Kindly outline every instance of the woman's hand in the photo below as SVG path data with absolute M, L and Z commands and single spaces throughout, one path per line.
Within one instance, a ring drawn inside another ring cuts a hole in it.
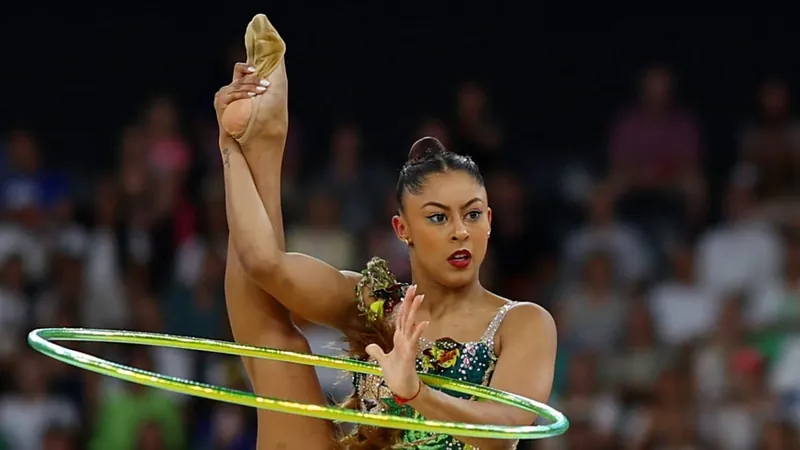
M 418 349 L 418 341 L 429 322 L 417 323 L 416 314 L 424 298 L 424 295 L 416 295 L 416 285 L 408 288 L 404 299 L 396 316 L 396 330 L 393 341 L 395 346 L 392 351 L 387 354 L 376 344 L 369 345 L 366 350 L 369 355 L 376 360 L 382 369 L 383 376 L 389 389 L 397 396 L 404 399 L 410 399 L 416 396 L 421 388 L 421 382 L 416 370 L 416 360 Z
M 232 81 L 230 84 L 223 87 L 216 93 L 214 101 L 214 106 L 220 130 L 220 137 L 221 145 L 224 138 L 230 138 L 223 128 L 221 123 L 222 115 L 227 107 L 232 103 L 239 100 L 253 97 L 265 93 L 270 83 L 266 80 L 259 80 L 254 73 L 257 69 L 244 63 L 237 63 L 234 67 Z

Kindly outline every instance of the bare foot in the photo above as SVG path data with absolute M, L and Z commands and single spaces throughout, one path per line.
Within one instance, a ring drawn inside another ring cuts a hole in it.
M 222 117 L 222 124 L 226 131 L 244 147 L 252 147 L 263 141 L 279 142 L 282 149 L 288 128 L 288 114 L 287 105 L 288 83 L 285 70 L 284 57 L 286 46 L 277 31 L 264 14 L 257 14 L 248 25 L 245 36 L 248 64 L 256 68 L 256 74 L 261 78 L 271 82 L 266 92 L 254 97 L 235 101 L 226 108 Z

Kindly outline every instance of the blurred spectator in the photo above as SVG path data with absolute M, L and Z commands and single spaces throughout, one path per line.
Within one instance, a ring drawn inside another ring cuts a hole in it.
M 163 308 L 165 315 L 165 331 L 170 334 L 220 339 L 224 337 L 224 325 L 226 324 L 225 301 L 223 289 L 224 267 L 224 262 L 217 253 L 206 253 L 202 259 L 202 267 L 196 282 L 192 286 L 176 280 L 165 296 L 165 302 Z
M 658 345 L 653 328 L 652 320 L 647 305 L 644 301 L 637 301 L 632 304 L 625 331 L 624 346 L 603 365 L 600 370 L 623 399 L 633 400 L 645 398 L 663 370 L 667 368 L 673 358 L 669 350 Z
M 753 297 L 748 314 L 750 325 L 756 328 L 770 327 L 771 328 L 780 327 L 785 330 L 793 328 L 793 324 L 800 320 L 800 236 L 794 235 L 785 240 L 784 253 L 782 268 L 776 278 L 770 280 L 758 289 Z
M 138 450 L 166 450 L 167 448 L 165 441 L 158 423 L 148 422 L 141 427 L 139 431 L 137 444 L 135 448 Z
M 317 189 L 324 189 L 336 196 L 340 203 L 341 211 L 339 226 L 349 233 L 357 233 L 363 230 L 369 222 L 372 206 L 382 199 L 374 197 L 376 192 L 380 193 L 386 182 L 385 175 L 377 163 L 367 171 L 365 165 L 364 144 L 361 130 L 356 123 L 345 123 L 336 128 L 333 133 L 331 140 L 328 166 L 319 174 L 314 177 L 318 181 Z
M 146 156 L 151 167 L 157 174 L 184 174 L 191 164 L 191 155 L 190 150 L 182 135 L 180 128 L 180 120 L 176 105 L 172 99 L 165 96 L 153 98 L 145 113 L 143 124 L 148 148 Z
M 651 275 L 653 267 L 652 257 L 640 234 L 636 229 L 621 223 L 615 215 L 615 195 L 608 187 L 600 186 L 593 192 L 588 208 L 587 221 L 583 226 L 568 236 L 565 242 L 561 261 L 567 282 L 576 277 L 588 256 L 597 252 L 605 252 L 610 256 L 614 266 L 614 273 L 619 276 L 618 282 L 632 284 L 645 280 Z
M 561 411 L 568 415 L 571 419 L 588 425 L 595 439 L 599 441 L 599 448 L 613 448 L 614 440 L 620 424 L 622 410 L 621 406 L 611 391 L 604 390 L 598 378 L 598 367 L 596 359 L 590 352 L 576 354 L 570 359 L 569 368 L 567 394 L 555 401 Z
M 524 182 L 514 171 L 506 169 L 496 169 L 486 174 L 487 191 L 491 192 L 492 209 L 493 213 L 492 219 L 491 240 L 493 251 L 503 254 L 504 258 L 496 261 L 496 269 L 510 276 L 518 275 L 525 272 L 540 255 L 542 246 L 539 241 L 544 238 L 537 225 L 530 220 L 532 207 L 526 192 Z M 517 251 L 523 245 L 528 251 Z
M 121 133 L 119 153 L 120 161 L 119 176 L 123 194 L 133 203 L 141 203 L 148 200 L 148 195 L 152 186 L 152 173 L 148 164 L 148 144 L 147 137 L 141 126 L 129 125 Z
M 39 145 L 33 133 L 29 130 L 17 129 L 12 132 L 8 141 L 7 161 L 9 165 L 3 179 L 2 204 L 5 212 L 26 225 L 33 227 L 41 226 L 50 208 L 64 195 L 66 187 L 65 180 L 61 177 L 52 172 L 47 171 L 43 166 Z
M 489 170 L 493 159 L 500 155 L 496 154 L 502 150 L 505 142 L 504 130 L 495 112 L 491 110 L 488 96 L 485 88 L 475 81 L 462 83 L 457 93 L 456 108 L 458 151 L 472 156 L 484 170 Z
M 758 182 L 764 184 L 764 195 L 782 194 L 782 188 L 791 186 L 780 185 L 784 183 L 793 183 L 794 181 L 780 175 L 789 175 L 796 170 L 798 153 L 800 149 L 800 123 L 791 110 L 790 90 L 786 82 L 780 79 L 768 79 L 759 88 L 756 114 L 745 125 L 741 133 L 740 146 L 741 163 L 755 169 L 759 175 Z M 779 167 L 782 161 L 786 167 Z M 789 172 L 782 172 L 785 168 Z
M 193 286 L 198 280 L 202 272 L 204 261 L 209 257 L 213 257 L 225 259 L 227 255 L 228 235 L 227 219 L 225 213 L 224 188 L 219 179 L 215 178 L 207 181 L 203 190 L 203 202 L 202 214 L 198 219 L 198 226 L 195 233 L 190 236 L 179 245 L 177 250 L 174 270 L 179 282 L 187 286 Z
M 24 291 L 24 274 L 22 270 L 22 262 L 20 256 L 12 256 L 5 261 L 0 261 L 0 309 L 0 362 L 11 356 L 18 348 L 20 344 L 15 338 L 19 336 L 28 323 L 31 305 Z
M 256 447 L 256 436 L 248 422 L 248 410 L 240 406 L 220 403 L 213 406 L 210 423 L 205 426 L 200 433 L 198 450 L 249 450 Z
M 164 347 L 154 347 L 147 350 L 147 356 L 155 371 L 166 375 L 184 379 L 195 379 L 197 360 L 202 354 Z M 144 291 L 132 295 L 134 316 L 133 329 L 140 331 L 159 333 L 165 332 L 163 315 L 165 309 L 174 323 L 174 305 L 164 308 L 157 300 Z M 173 398 L 180 403 L 185 403 L 189 401 L 189 397 L 169 392 L 162 393 Z M 184 313 L 185 317 L 192 315 L 192 310 L 198 308 L 191 304 Z M 186 317 L 191 321 L 194 317 Z M 213 330 L 205 330 L 206 334 Z M 218 321 L 223 320 L 218 316 Z M 169 302 L 175 301 L 169 298 Z
M 41 446 L 43 450 L 76 450 L 80 447 L 77 446 L 77 440 L 73 431 L 63 428 L 57 427 L 53 427 L 48 430 L 43 439 L 42 446 Z
M 452 137 L 448 128 L 442 120 L 437 118 L 430 117 L 423 120 L 417 130 L 415 138 L 420 138 L 426 136 L 436 137 L 443 145 L 447 149 L 453 149 Z
M 732 392 L 731 357 L 747 343 L 742 322 L 742 299 L 732 296 L 721 303 L 721 307 L 715 319 L 714 331 L 706 340 L 699 345 L 694 355 L 694 372 L 698 397 L 699 402 L 712 408 L 724 401 Z
M 185 444 L 185 435 L 181 411 L 172 398 L 161 391 L 134 384 L 125 383 L 119 391 L 110 393 L 102 402 L 94 424 L 90 448 L 94 450 L 119 449 L 119 450 L 154 449 L 174 450 L 183 448 Z M 141 347 L 132 347 L 130 365 L 139 369 L 153 371 L 153 364 L 145 349 Z
M 767 423 L 763 428 L 759 440 L 758 448 L 761 450 L 784 450 L 794 448 L 799 439 L 797 431 L 788 423 L 784 421 L 773 421 Z
M 43 290 L 36 300 L 32 320 L 36 326 L 46 326 L 51 325 L 57 321 L 58 314 L 65 309 L 77 312 L 85 302 L 83 281 L 84 277 L 83 260 L 79 257 L 64 253 L 59 253 L 53 256 L 52 283 Z
M 411 275 L 410 271 L 409 250 L 408 246 L 398 238 L 391 225 L 391 218 L 398 213 L 398 206 L 395 197 L 395 189 L 386 190 L 384 207 L 375 213 L 376 218 L 366 232 L 366 245 L 361 259 L 365 261 L 373 255 L 379 255 L 387 261 L 390 269 L 400 280 L 410 281 Z
M 611 263 L 606 253 L 595 253 L 587 258 L 584 264 L 581 280 L 573 285 L 567 285 L 556 307 L 556 319 L 560 332 L 569 347 L 607 352 L 620 342 L 626 315 L 626 302 L 622 292 L 615 286 Z
M 42 281 L 46 275 L 49 245 L 53 243 L 48 240 L 52 219 L 58 219 L 59 210 L 64 202 L 68 202 L 66 180 L 56 173 L 45 170 L 42 166 L 40 151 L 35 137 L 29 130 L 15 130 L 11 135 L 9 142 L 10 171 L 2 180 L 3 184 L 2 199 L 3 215 L 7 220 L 0 224 L 0 258 L 8 257 L 11 253 L 21 255 L 26 277 L 33 281 Z M 55 229 L 56 236 L 63 231 Z
M 775 398 L 768 392 L 765 383 L 765 362 L 762 356 L 752 349 L 741 349 L 730 358 L 730 369 L 733 375 L 733 398 L 715 412 L 715 428 L 714 439 L 720 448 L 735 450 L 747 450 L 755 447 L 764 424 L 778 419 L 778 405 Z
M 625 111 L 613 125 L 610 146 L 611 175 L 613 182 L 624 190 L 629 213 L 645 219 L 645 214 L 666 223 L 671 227 L 683 227 L 697 222 L 705 212 L 705 186 L 701 174 L 701 142 L 699 126 L 690 112 L 675 102 L 675 81 L 672 71 L 664 66 L 652 66 L 646 70 L 640 82 L 638 103 Z
M 712 293 L 721 294 L 732 292 L 741 292 L 749 294 L 754 290 L 774 280 L 779 275 L 782 256 L 779 237 L 770 225 L 757 215 L 755 199 L 749 189 L 733 185 L 728 188 L 725 199 L 725 221 L 707 232 L 701 239 L 698 249 L 698 273 L 700 283 Z
M 48 395 L 49 374 L 44 369 L 43 356 L 26 352 L 15 366 L 15 381 L 16 389 L 10 393 L 0 397 L 0 434 L 12 450 L 39 450 L 51 426 L 75 429 L 80 425 L 80 416 L 76 407 L 64 399 Z
M 678 346 L 688 343 L 702 336 L 710 330 L 716 319 L 718 313 L 719 305 L 717 294 L 700 285 L 697 281 L 694 262 L 695 256 L 695 250 L 686 243 L 674 245 L 671 251 L 671 263 L 672 269 L 669 277 L 655 287 L 652 292 L 649 300 L 653 313 L 656 330 L 661 341 L 669 345 Z
M 591 449 L 603 450 L 604 446 L 602 440 L 598 439 L 598 433 L 592 428 L 590 424 L 584 421 L 579 421 L 570 423 L 570 433 L 567 433 L 565 437 L 566 443 L 565 449 L 568 450 Z M 605 448 L 611 448 L 606 446 Z
M 102 181 L 96 193 L 94 217 L 95 223 L 90 235 L 87 247 L 85 272 L 86 294 L 86 301 L 81 307 L 82 323 L 92 327 L 108 328 L 123 327 L 128 323 L 129 311 L 124 286 L 127 268 L 136 263 L 141 264 L 147 261 L 150 249 L 147 238 L 136 231 L 131 229 L 124 223 L 117 183 L 109 179 Z
M 287 250 L 313 256 L 337 268 L 344 269 L 355 269 L 359 267 L 357 244 L 354 235 L 339 227 L 338 222 L 341 215 L 341 204 L 339 198 L 329 191 L 318 190 L 310 196 L 307 208 L 306 222 L 287 229 L 286 236 Z
M 649 403 L 641 403 L 631 410 L 625 420 L 623 435 L 627 442 L 632 448 L 641 449 L 651 448 L 664 449 L 676 448 L 697 449 L 706 448 L 699 440 L 697 425 L 698 425 L 698 415 L 691 397 L 690 379 L 686 371 L 674 368 L 663 372 L 655 387 L 653 394 L 653 401 Z

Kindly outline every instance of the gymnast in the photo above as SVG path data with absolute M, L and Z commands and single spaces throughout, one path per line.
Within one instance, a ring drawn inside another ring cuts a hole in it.
M 556 353 L 556 329 L 552 317 L 538 305 L 507 300 L 481 287 L 478 274 L 490 239 L 492 214 L 481 172 L 469 157 L 449 152 L 435 138 L 423 138 L 414 143 L 398 177 L 396 193 L 398 212 L 390 221 L 397 237 L 409 247 L 413 281 L 409 286 L 398 282 L 381 259 L 373 258 L 361 273 L 341 271 L 307 255 L 285 252 L 280 200 L 281 167 L 288 126 L 287 98 L 288 86 L 283 56 L 286 46 L 266 17 L 258 14 L 250 24 L 246 36 L 249 62 L 235 65 L 232 83 L 220 89 L 215 97 L 230 235 L 226 276 L 226 301 L 234 338 L 240 343 L 309 353 L 309 345 L 290 317 L 294 314 L 341 331 L 346 336 L 349 357 L 379 363 L 384 377 L 356 374 L 353 378 L 354 392 L 345 405 L 362 411 L 454 422 L 506 425 L 531 425 L 535 414 L 494 402 L 478 402 L 466 395 L 426 387 L 417 372 L 434 374 L 492 387 L 546 403 L 552 387 Z M 259 410 L 258 449 L 382 449 L 386 448 L 447 449 L 514 449 L 517 441 L 462 437 L 361 426 L 347 436 L 339 436 L 329 421 Z M 256 394 L 309 403 L 326 404 L 320 385 L 312 367 L 246 359 L 245 367 Z

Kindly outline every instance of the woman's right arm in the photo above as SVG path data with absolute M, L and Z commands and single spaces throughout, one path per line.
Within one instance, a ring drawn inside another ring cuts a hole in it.
M 311 321 L 341 329 L 351 326 L 359 316 L 355 293 L 355 287 L 362 275 L 352 272 L 342 272 L 319 260 L 302 254 L 284 252 L 275 243 L 275 230 L 270 219 L 263 206 L 251 173 L 241 149 L 235 142 L 227 141 L 222 149 L 225 184 L 227 217 L 233 243 L 244 270 L 255 282 L 293 313 Z

